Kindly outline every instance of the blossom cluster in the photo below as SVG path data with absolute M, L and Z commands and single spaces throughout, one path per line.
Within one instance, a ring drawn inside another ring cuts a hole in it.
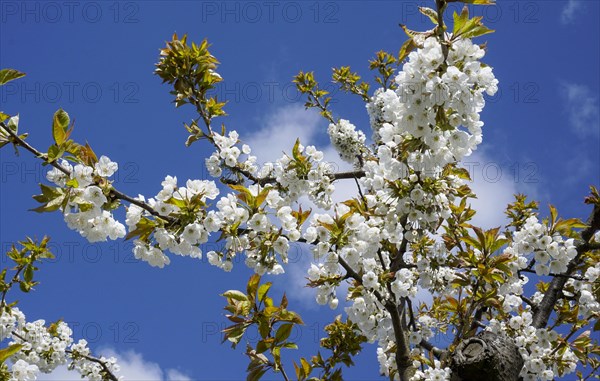
M 464 184 L 460 178 L 451 174 L 444 174 L 444 168 L 449 164 L 454 164 L 472 152 L 482 140 L 480 114 L 485 103 L 483 93 L 494 94 L 497 89 L 497 82 L 490 68 L 479 62 L 485 51 L 467 39 L 459 39 L 453 42 L 445 59 L 441 45 L 435 36 L 422 41 L 422 47 L 411 53 L 396 79 L 397 89 L 377 90 L 368 106 L 373 134 L 373 140 L 376 144 L 374 158 L 364 163 L 365 178 L 361 181 L 367 192 L 377 195 L 380 200 L 388 200 L 388 209 L 396 211 L 399 216 L 408 215 L 408 225 L 414 240 L 425 230 L 434 232 L 439 226 L 439 221 L 449 217 L 449 208 L 457 189 Z
M 217 178 L 223 176 L 223 167 L 230 170 L 237 169 L 247 173 L 256 174 L 258 168 L 256 165 L 256 157 L 251 155 L 251 150 L 249 146 L 244 144 L 239 148 L 239 134 L 235 131 L 230 131 L 227 136 L 212 132 L 211 136 L 217 151 L 212 153 L 210 157 L 205 160 L 205 163 L 210 175 Z
M 446 262 L 448 255 L 443 245 L 433 245 L 422 253 L 405 252 L 399 259 L 401 245 L 418 241 L 429 234 L 435 234 L 442 221 L 450 217 L 450 206 L 464 184 L 460 177 L 445 170 L 448 165 L 453 165 L 472 152 L 482 140 L 482 122 L 479 115 L 485 103 L 483 93 L 493 95 L 497 89 L 497 82 L 490 68 L 480 62 L 485 50 L 466 39 L 453 40 L 446 58 L 437 36 L 420 41 L 420 48 L 411 53 L 396 78 L 397 89 L 377 90 L 368 106 L 375 147 L 361 164 L 365 174 L 360 183 L 365 193 L 361 201 L 370 213 L 362 214 L 344 204 L 335 206 L 335 216 L 315 215 L 304 236 L 307 242 L 314 243 L 313 254 L 320 261 L 310 266 L 309 279 L 318 286 L 317 303 L 337 306 L 336 287 L 343 272 L 338 263 L 342 262 L 362 276 L 360 289 L 352 289 L 351 304 L 346 311 L 370 342 L 378 341 L 380 349 L 378 356 L 384 375 L 395 369 L 395 362 L 389 351 L 395 342 L 389 314 L 382 305 L 382 301 L 393 297 L 399 302 L 405 298 L 415 298 L 418 284 L 435 292 L 447 292 L 449 284 L 456 275 Z M 355 163 L 364 149 L 365 135 L 347 121 L 342 120 L 328 129 L 332 143 L 344 160 Z M 432 336 L 435 323 L 418 325 L 412 333 L 413 345 Z M 449 370 L 433 368 L 416 376 L 415 380 L 449 378 Z M 392 262 L 405 264 L 393 273 L 393 278 L 383 281 Z
M 106 377 L 106 368 L 113 374 L 118 373 L 120 368 L 114 357 L 107 358 L 103 356 L 97 359 L 102 363 L 89 360 L 91 352 L 87 345 L 87 341 L 84 339 L 80 339 L 79 341 L 71 346 L 71 356 L 72 360 L 69 369 L 78 371 L 81 375 L 91 381 L 103 381 Z
M 366 137 L 362 131 L 357 131 L 355 126 L 347 120 L 341 119 L 338 123 L 329 125 L 328 132 L 332 144 L 344 161 L 351 163 L 355 163 L 358 159 L 357 159 L 365 149 L 365 145 Z
M 414 152 L 409 160 L 433 173 L 448 163 L 460 160 L 471 153 L 482 140 L 480 114 L 485 104 L 483 93 L 493 95 L 497 90 L 497 82 L 490 67 L 479 62 L 486 52 L 468 39 L 459 39 L 453 42 L 446 58 L 439 40 L 435 37 L 429 37 L 423 41 L 422 47 L 411 53 L 395 81 L 398 86 L 396 90 L 378 90 L 367 108 L 369 112 L 374 133 L 373 140 L 378 144 L 384 144 L 394 149 L 407 140 L 417 140 L 424 149 Z
M 296 218 L 291 207 L 287 206 L 279 191 L 271 187 L 261 187 L 256 184 L 244 190 L 246 202 L 252 204 L 251 199 L 256 204 L 254 208 L 249 208 L 247 204 L 240 204 L 239 200 L 231 193 L 217 201 L 217 210 L 209 212 L 209 217 L 222 224 L 219 228 L 226 234 L 225 247 L 222 252 L 212 251 L 207 254 L 210 263 L 227 271 L 231 270 L 234 257 L 240 253 L 245 252 L 245 264 L 259 274 L 279 274 L 284 272 L 282 264 L 288 263 L 288 253 L 290 246 L 290 242 L 297 241 L 301 236 Z M 231 226 L 240 227 L 232 231 Z
M 415 374 L 409 381 L 419 381 L 423 380 L 432 381 L 443 381 L 450 380 L 451 372 L 450 368 L 442 368 L 439 361 L 435 360 L 434 366 L 426 369 L 424 371 L 418 370 Z
M 10 312 L 2 311 L 0 318 L 0 341 L 10 339 L 9 345 L 20 344 L 21 348 L 10 357 L 13 363 L 10 373 L 9 381 L 32 381 L 36 379 L 39 373 L 52 373 L 58 366 L 66 364 L 70 361 L 69 368 L 77 370 L 82 376 L 87 378 L 91 381 L 101 381 L 105 379 L 105 370 L 100 363 L 91 360 L 90 351 L 85 340 L 81 340 L 77 343 L 73 342 L 72 331 L 65 322 L 60 321 L 47 327 L 45 320 L 39 320 L 32 322 L 27 322 L 25 316 L 18 308 L 14 307 Z M 119 368 L 114 358 L 107 359 L 103 357 L 99 359 L 113 375 L 118 372 Z
M 578 254 L 573 239 L 564 240 L 562 236 L 558 233 L 550 235 L 547 227 L 540 223 L 536 216 L 531 216 L 526 221 L 523 227 L 513 234 L 513 243 L 507 252 L 518 255 L 525 255 L 533 253 L 535 261 L 534 269 L 538 275 L 547 275 L 550 273 L 562 273 L 566 271 L 569 262 Z
M 309 146 L 305 147 L 301 144 L 297 143 L 294 150 L 296 152 L 291 156 L 285 155 L 272 164 L 266 164 L 264 169 L 272 169 L 268 177 L 274 177 L 278 186 L 283 188 L 280 193 L 287 204 L 298 201 L 302 196 L 307 195 L 310 201 L 314 203 L 317 207 L 328 209 L 332 208 L 333 202 L 331 196 L 335 189 L 330 176 L 333 172 L 331 165 L 323 160 L 324 158 L 323 152 L 318 150 L 313 146 Z
M 337 289 L 349 273 L 357 281 L 348 289 L 346 313 L 370 343 L 378 342 L 377 356 L 382 374 L 389 375 L 396 371 L 395 351 L 399 350 L 387 302 L 399 304 L 416 299 L 419 287 L 431 292 L 437 302 L 457 291 L 451 284 L 459 276 L 473 276 L 480 269 L 456 266 L 456 255 L 435 239 L 441 226 L 452 214 L 453 202 L 470 194 L 457 163 L 477 149 L 482 140 L 484 94 L 493 95 L 499 88 L 491 68 L 481 62 L 486 50 L 469 39 L 450 38 L 441 44 L 439 36 L 414 38 L 417 45 L 396 77 L 394 89 L 377 89 L 367 106 L 374 145 L 368 148 L 365 134 L 344 118 L 328 126 L 330 141 L 343 159 L 365 173 L 358 182 L 361 197 L 333 206 L 334 174 L 331 167 L 323 161 L 323 153 L 315 147 L 299 144 L 274 162 L 259 165 L 249 146 L 241 143 L 237 131 L 219 134 L 210 130 L 205 136 L 216 149 L 205 161 L 209 173 L 234 189 L 222 197 L 214 181 L 188 180 L 181 186 L 176 177 L 166 176 L 161 189 L 152 199 L 139 195 L 127 209 L 126 222 L 130 235 L 135 237 L 134 257 L 160 268 L 171 263 L 167 253 L 201 259 L 201 246 L 209 241 L 211 233 L 219 232 L 225 248 L 206 253 L 209 263 L 230 272 L 237 255 L 245 255 L 245 264 L 259 274 L 282 274 L 292 242 L 302 241 L 312 244 L 313 262 L 307 272 L 310 285 L 317 288 L 316 302 L 336 310 L 339 305 Z M 511 333 L 526 363 L 520 375 L 527 380 L 549 380 L 561 373 L 573 371 L 576 360 L 570 349 L 557 353 L 555 343 L 560 339 L 556 331 L 533 328 L 531 308 L 523 305 L 522 297 L 528 278 L 519 273 L 531 264 L 539 276 L 565 272 L 570 261 L 578 254 L 573 239 L 565 239 L 532 216 L 512 236 L 502 254 L 508 257 L 508 271 L 481 286 L 480 292 L 497 291 L 500 318 L 489 320 L 489 331 Z M 94 167 L 60 162 L 70 175 L 53 168 L 46 177 L 58 186 L 72 189 L 65 208 L 65 221 L 92 242 L 125 237 L 125 227 L 112 217 L 107 191 L 100 180 L 112 176 L 119 166 L 103 156 Z M 27 335 L 45 337 L 44 322 L 25 323 L 23 318 L 1 316 L 0 337 L 7 338 L 15 328 L 30 344 L 17 357 L 12 372 L 22 379 L 66 361 L 65 349 L 71 347 L 72 366 L 91 379 L 102 377 L 100 365 L 86 360 L 89 353 L 85 340 L 73 345 L 68 328 L 64 326 L 42 344 Z M 600 305 L 592 293 L 592 285 L 600 276 L 600 265 L 588 268 L 581 280 L 569 279 L 564 293 L 578 303 L 580 316 L 587 318 L 600 311 Z M 420 369 L 423 353 L 419 346 L 443 325 L 431 316 L 418 315 L 410 321 L 408 335 L 413 366 Z M 411 381 L 450 380 L 450 370 L 437 361 L 431 366 L 417 371 Z M 304 196 L 328 213 L 314 213 L 306 229 L 302 209 L 292 209 Z M 477 260 L 484 260 L 482 250 L 474 248 L 468 254 Z M 461 292 L 477 294 L 468 284 Z M 116 367 L 112 359 L 102 359 L 110 367 Z M 531 300 L 536 304 L 542 294 L 538 293 Z M 59 348 L 48 352 L 48 345 Z M 593 238 L 600 243 L 600 233 Z M 254 185 L 243 185 L 249 179 Z
M 509 321 L 505 322 L 494 319 L 490 321 L 486 330 L 499 334 L 510 334 L 525 362 L 520 374 L 524 381 L 549 381 L 560 375 L 570 374 L 576 370 L 577 358 L 569 346 L 565 346 L 561 351 L 555 351 L 556 345 L 561 339 L 559 334 L 554 330 L 545 328 L 537 329 L 532 326 L 532 314 L 529 306 L 519 314 L 511 317 Z
M 101 178 L 105 179 L 112 176 L 118 169 L 117 163 L 113 162 L 106 156 L 102 156 L 93 167 L 82 164 L 77 164 L 73 167 L 67 160 L 61 160 L 61 167 L 68 172 L 69 176 L 57 168 L 52 169 L 46 174 L 47 179 L 62 188 L 70 187 L 64 215 L 65 220 L 69 228 L 77 231 L 90 242 L 106 241 L 109 237 L 112 240 L 125 237 L 125 227 L 119 221 L 115 220 L 108 207 L 109 201 L 104 192 L 96 183 L 95 179 Z
M 138 200 L 146 203 L 162 217 L 177 217 L 181 220 L 186 222 L 175 228 L 167 228 L 163 226 L 156 226 L 152 233 L 153 241 L 148 234 L 146 239 L 141 238 L 135 241 L 134 254 L 136 258 L 147 262 L 152 266 L 161 268 L 170 263 L 170 258 L 163 253 L 167 250 L 177 255 L 188 256 L 199 259 L 202 255 L 200 245 L 207 242 L 211 231 L 215 231 L 218 225 L 211 219 L 204 221 L 207 214 L 205 207 L 208 200 L 213 200 L 218 196 L 219 191 L 214 182 L 205 180 L 187 180 L 185 186 L 178 186 L 177 177 L 167 176 L 163 182 L 161 191 L 153 198 L 146 200 L 142 195 L 138 196 Z M 130 231 L 134 231 L 145 223 L 149 223 L 149 212 L 138 205 L 133 204 L 128 207 L 126 217 L 126 223 Z
M 508 333 L 514 340 L 525 363 L 520 375 L 525 380 L 552 380 L 559 375 L 567 374 L 575 371 L 577 358 L 569 346 L 557 351 L 555 346 L 562 340 L 556 331 L 544 328 L 538 329 L 532 326 L 532 315 L 531 306 L 524 304 L 522 297 L 528 278 L 518 272 L 532 265 L 537 275 L 541 276 L 564 273 L 569 263 L 578 254 L 573 239 L 565 239 L 557 232 L 552 234 L 548 226 L 539 222 L 537 216 L 531 215 L 519 229 L 511 234 L 512 240 L 502 253 L 510 257 L 508 265 L 512 273 L 498 289 L 498 294 L 501 299 L 503 312 L 508 314 L 505 320 L 493 319 L 489 321 L 487 330 L 497 333 Z M 563 292 L 570 300 L 561 300 L 557 304 L 567 303 L 570 310 L 577 304 L 579 317 L 586 319 L 594 313 L 600 313 L 600 304 L 594 298 L 591 292 L 592 283 L 596 279 L 595 275 L 599 266 L 587 268 L 583 280 L 569 279 Z M 539 303 L 544 295 L 538 291 L 530 299 L 532 303 Z
M 160 217 L 171 218 L 186 222 L 180 226 L 174 226 L 153 220 L 149 211 L 135 204 L 128 206 L 126 223 L 130 231 L 139 233 L 140 238 L 135 241 L 134 253 L 136 258 L 146 261 L 151 265 L 162 268 L 170 263 L 169 257 L 165 254 L 167 250 L 175 254 L 199 258 L 203 255 L 200 246 L 208 241 L 211 233 L 221 231 L 225 247 L 220 251 L 212 250 L 206 253 L 209 263 L 230 272 L 233 266 L 233 259 L 240 253 L 245 253 L 247 265 L 260 274 L 268 273 L 277 274 L 283 272 L 282 263 L 287 263 L 287 255 L 289 248 L 289 242 L 298 240 L 301 235 L 291 207 L 287 206 L 279 191 L 271 186 L 263 187 L 256 185 L 248 187 L 234 187 L 239 193 L 229 193 L 217 200 L 214 210 L 207 210 L 209 200 L 215 200 L 220 192 L 213 181 L 199 180 L 188 180 L 185 187 L 179 187 L 175 177 L 167 176 L 162 183 L 163 189 L 153 198 L 147 200 L 141 195 L 136 199 L 158 212 Z M 145 235 L 142 229 L 147 229 Z

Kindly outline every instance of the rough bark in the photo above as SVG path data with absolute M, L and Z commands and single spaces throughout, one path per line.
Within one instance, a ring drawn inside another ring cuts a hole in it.
M 462 341 L 457 347 L 454 352 L 450 354 L 451 357 L 452 381 L 518 381 L 520 372 L 523 366 L 524 362 L 515 344 L 510 338 L 490 332 L 483 331 L 476 336 Z

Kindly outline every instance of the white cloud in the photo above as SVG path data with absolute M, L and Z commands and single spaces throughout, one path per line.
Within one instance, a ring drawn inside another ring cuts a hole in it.
M 571 83 L 561 83 L 561 88 L 565 101 L 565 105 L 569 120 L 570 125 L 576 133 L 583 137 L 586 136 L 598 136 L 600 133 L 600 116 L 598 98 L 587 86 Z
M 306 110 L 300 105 L 289 105 L 278 109 L 262 121 L 264 127 L 249 137 L 243 139 L 252 149 L 252 154 L 256 156 L 259 164 L 269 161 L 274 161 L 282 156 L 283 152 L 290 153 L 294 143 L 298 137 L 304 146 L 314 145 L 324 152 L 324 161 L 330 163 L 335 172 L 352 171 L 352 166 L 340 159 L 336 150 L 330 145 L 321 147 L 316 143 L 320 140 L 327 139 L 325 130 L 327 123 L 315 110 Z M 343 201 L 356 196 L 357 190 L 355 182 L 351 179 L 335 182 L 336 190 L 333 196 L 335 202 Z M 303 200 L 302 204 L 307 204 L 307 200 Z M 317 212 L 324 212 L 317 210 L 313 208 Z M 319 135 L 323 136 L 319 139 Z
M 252 149 L 252 154 L 256 156 L 259 164 L 269 161 L 274 161 L 282 156 L 283 152 L 290 153 L 296 139 L 299 138 L 301 142 L 304 146 L 311 145 L 315 145 L 318 134 L 318 128 L 324 126 L 324 122 L 321 116 L 313 110 L 305 110 L 301 105 L 289 105 L 278 109 L 273 113 L 266 117 L 262 122 L 264 126 L 261 130 L 252 133 L 252 136 L 242 138 Z
M 309 248 L 306 244 L 293 244 L 292 247 L 294 251 L 295 258 L 290 258 L 289 264 L 285 267 L 286 273 L 289 283 L 283 286 L 285 291 L 292 302 L 299 302 L 304 309 L 313 310 L 319 308 L 315 301 L 316 295 L 316 289 L 306 287 L 307 281 L 307 271 L 312 261 L 312 254 Z M 281 283 L 275 283 L 278 285 Z
M 156 363 L 144 360 L 142 355 L 132 350 L 121 353 L 118 353 L 111 349 L 105 349 L 98 352 L 107 357 L 116 357 L 119 365 L 121 369 L 118 375 L 122 376 L 129 381 L 191 381 L 192 379 L 179 371 L 174 369 L 168 369 L 163 371 L 160 366 Z M 50 374 L 40 374 L 37 381 L 79 381 L 82 379 L 77 371 L 69 371 L 66 366 L 61 366 Z
M 579 0 L 568 0 L 564 6 L 562 10 L 560 15 L 562 24 L 570 24 L 574 22 L 576 14 L 579 13 L 582 8 L 582 2 Z
M 168 369 L 166 373 L 166 380 L 171 381 L 191 381 L 192 379 L 179 371 L 174 369 Z
M 471 208 L 477 212 L 473 219 L 471 224 L 487 229 L 505 225 L 508 221 L 504 213 L 507 205 L 514 201 L 514 194 L 523 193 L 534 199 L 537 193 L 534 183 L 525 183 L 529 180 L 521 174 L 526 171 L 518 165 L 511 169 L 494 160 L 479 149 L 461 163 L 469 171 L 472 181 L 469 185 L 478 198 L 470 200 Z

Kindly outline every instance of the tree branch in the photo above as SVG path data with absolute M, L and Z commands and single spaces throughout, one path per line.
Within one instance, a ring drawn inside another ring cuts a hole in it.
M 388 301 L 385 305 L 386 310 L 390 313 L 391 316 L 397 350 L 396 348 L 395 359 L 400 381 L 407 381 L 414 375 L 415 371 L 412 365 L 412 361 L 410 359 L 410 346 L 405 334 L 405 331 L 402 326 L 401 318 L 395 303 Z
M 53 167 L 57 169 L 69 177 L 71 176 L 71 172 L 56 161 L 49 162 L 47 155 L 41 152 L 22 139 L 3 123 L 5 122 L 0 122 L 0 127 L 10 135 L 14 143 L 24 148 L 31 153 Z M 152 215 L 170 222 L 174 222 L 175 218 L 160 215 L 157 211 L 143 201 L 137 200 L 117 190 L 113 187 L 110 191 L 110 193 L 114 198 L 123 200 L 135 205 L 145 210 Z
M 392 321 L 397 349 L 395 355 L 396 363 L 400 378 L 400 381 L 408 381 L 414 374 L 415 370 L 412 366 L 412 362 L 410 359 L 410 346 L 405 334 L 405 330 L 403 329 L 400 315 L 396 304 L 391 301 L 386 301 L 378 291 L 374 290 L 373 293 L 376 297 L 383 305 L 386 310 L 390 313 Z M 362 278 L 348 264 L 342 257 L 337 257 L 340 264 L 346 271 L 348 275 L 359 282 L 362 282 Z
M 119 381 L 118 377 L 115 376 L 110 370 L 104 361 L 101 360 L 92 356 L 85 355 L 79 354 L 81 353 L 76 353 L 71 350 L 65 350 L 65 353 L 73 355 L 74 354 L 83 358 L 91 362 L 98 363 L 111 381 Z M 12 335 L 24 342 L 27 342 L 27 340 L 17 333 L 13 331 Z
M 532 324 L 535 328 L 542 328 L 546 326 L 560 294 L 569 278 L 564 276 L 555 276 L 550 283 L 548 289 L 538 306 L 538 310 L 534 312 Z M 600 229 L 600 206 L 594 204 L 594 208 L 588 220 L 588 227 L 581 232 L 583 240 L 576 244 L 578 255 L 570 261 L 567 269 L 564 274 L 570 275 L 580 263 L 584 253 L 591 249 L 589 241 L 595 232 Z
M 419 344 L 422 348 L 432 353 L 438 360 L 442 358 L 446 353 L 447 351 L 441 349 L 434 346 L 434 345 L 423 339 Z

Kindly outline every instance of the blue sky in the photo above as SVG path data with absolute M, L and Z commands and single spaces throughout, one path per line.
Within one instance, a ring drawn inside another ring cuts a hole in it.
M 303 101 L 290 82 L 299 70 L 313 70 L 324 85 L 329 81 L 332 67 L 348 65 L 368 79 L 368 61 L 380 48 L 396 54 L 405 37 L 398 24 L 406 24 L 413 29 L 428 29 L 428 22 L 417 11 L 417 6 L 432 6 L 433 1 L 282 1 L 278 2 L 204 1 L 42 2 L 0 1 L 0 67 L 23 70 L 28 76 L 1 88 L 0 101 L 2 111 L 21 115 L 21 130 L 30 132 L 29 142 L 43 150 L 51 144 L 50 128 L 52 115 L 61 106 L 75 119 L 75 140 L 88 141 L 97 153 L 106 155 L 120 164 L 116 188 L 132 195 L 155 195 L 165 175 L 176 175 L 180 180 L 208 177 L 202 164 L 211 147 L 199 143 L 186 150 L 183 123 L 194 116 L 191 108 L 174 109 L 168 87 L 152 74 L 159 51 L 175 31 L 198 42 L 207 37 L 221 65 L 218 71 L 226 80 L 216 93 L 229 101 L 223 122 L 269 160 L 291 147 L 296 136 L 329 152 L 325 121 L 302 109 Z M 37 215 L 26 210 L 36 206 L 31 196 L 37 193 L 37 183 L 44 180 L 45 169 L 25 152 L 16 158 L 8 146 L 0 152 L 0 241 L 3 247 L 26 236 L 51 235 L 57 259 L 42 266 L 38 290 L 22 299 L 21 306 L 30 319 L 64 320 L 73 323 L 75 336 L 87 338 L 94 348 L 119 354 L 131 375 L 140 379 L 244 380 L 247 362 L 241 351 L 220 344 L 219 330 L 224 327 L 222 291 L 243 287 L 250 273 L 241 262 L 227 275 L 205 261 L 174 257 L 171 265 L 161 271 L 134 261 L 129 241 L 90 245 L 65 225 L 60 214 Z M 496 33 L 478 38 L 489 45 L 484 61 L 493 67 L 501 89 L 488 103 L 484 112 L 484 143 L 468 162 L 480 198 L 474 204 L 482 209 L 478 222 L 489 227 L 502 224 L 502 211 L 514 192 L 528 192 L 544 206 L 552 202 L 564 216 L 586 218 L 590 210 L 581 202 L 590 184 L 600 185 L 599 64 L 599 5 L 597 1 L 572 0 L 566 1 L 502 1 L 493 8 L 471 8 Z M 276 278 L 275 296 L 287 289 L 292 308 L 301 313 L 307 325 L 296 333 L 304 356 L 314 352 L 324 324 L 343 310 L 331 311 L 326 307 L 316 307 L 300 282 L 309 260 L 300 248 L 294 248 L 297 259 L 286 275 Z M 368 132 L 368 118 L 362 102 L 334 91 L 334 112 Z M 373 347 L 368 347 L 347 379 L 377 379 L 378 367 Z M 41 379 L 65 379 L 63 374 Z

